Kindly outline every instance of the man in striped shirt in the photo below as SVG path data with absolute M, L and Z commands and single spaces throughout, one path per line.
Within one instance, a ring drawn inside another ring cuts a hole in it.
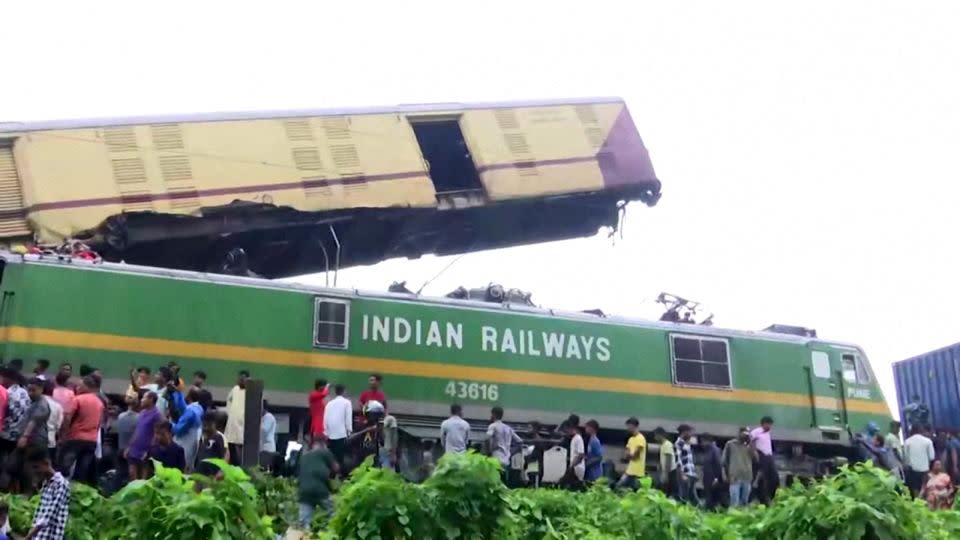
M 34 477 L 38 478 L 43 480 L 40 502 L 34 515 L 31 529 L 25 539 L 30 540 L 60 540 L 64 538 L 66 525 L 69 515 L 70 486 L 68 481 L 58 472 L 53 469 L 46 448 L 37 448 L 32 450 L 27 457 L 27 463 Z
M 690 441 L 693 434 L 693 428 L 686 424 L 681 424 L 678 428 L 678 437 L 676 443 L 676 453 L 679 467 L 679 499 L 699 507 L 700 501 L 696 489 L 697 478 L 698 479 L 694 460 L 693 449 Z

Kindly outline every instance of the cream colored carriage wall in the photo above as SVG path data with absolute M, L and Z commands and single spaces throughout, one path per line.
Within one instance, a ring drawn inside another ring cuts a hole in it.
M 618 124 L 637 133 L 623 103 L 617 101 L 592 104 L 505 108 L 466 111 L 460 122 L 488 195 L 493 201 L 569 193 L 598 191 L 621 184 L 621 179 L 609 169 L 615 153 L 610 146 L 610 138 Z M 651 167 L 649 172 L 639 175 L 635 182 L 654 177 Z M 637 149 L 650 163 L 640 142 Z
M 27 215 L 41 242 L 54 242 L 99 225 L 105 218 L 122 212 L 145 211 L 175 214 L 196 214 L 201 206 L 220 206 L 236 201 L 260 202 L 310 211 L 360 207 L 435 206 L 435 194 L 411 130 L 402 117 L 396 114 L 370 114 L 366 115 L 193 122 L 31 132 L 20 135 L 14 142 L 14 155 L 20 172 Z

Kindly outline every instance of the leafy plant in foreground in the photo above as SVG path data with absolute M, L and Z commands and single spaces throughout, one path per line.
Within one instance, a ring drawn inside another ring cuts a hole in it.
M 492 538 L 499 527 L 507 506 L 507 491 L 500 478 L 501 466 L 497 460 L 472 452 L 463 454 L 449 453 L 440 459 L 433 473 L 422 486 L 427 492 L 437 524 L 442 530 L 446 538 Z
M 335 503 L 335 514 L 330 524 L 331 529 L 340 539 L 380 540 L 437 538 L 435 525 L 432 517 L 427 511 L 432 507 L 428 504 L 423 486 L 409 483 L 392 471 L 372 467 L 370 458 L 352 473 L 348 482 L 343 486 Z

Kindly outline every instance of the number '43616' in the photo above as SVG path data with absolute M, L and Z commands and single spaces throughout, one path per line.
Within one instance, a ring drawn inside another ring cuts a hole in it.
M 487 401 L 495 401 L 499 399 L 499 389 L 497 384 L 492 384 L 458 381 L 449 381 L 446 386 L 444 393 L 449 396 L 454 398 Z

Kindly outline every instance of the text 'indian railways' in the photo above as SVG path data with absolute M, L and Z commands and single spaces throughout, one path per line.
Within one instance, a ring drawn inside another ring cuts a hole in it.
M 534 357 L 549 357 L 561 359 L 609 361 L 611 356 L 610 340 L 606 337 L 570 333 L 537 331 L 513 328 L 502 328 L 484 325 L 475 336 L 479 351 L 484 352 L 517 354 Z M 361 338 L 367 341 L 464 350 L 464 323 L 431 320 L 409 319 L 401 317 L 382 317 L 363 314 Z M 474 334 L 468 333 L 468 338 Z

